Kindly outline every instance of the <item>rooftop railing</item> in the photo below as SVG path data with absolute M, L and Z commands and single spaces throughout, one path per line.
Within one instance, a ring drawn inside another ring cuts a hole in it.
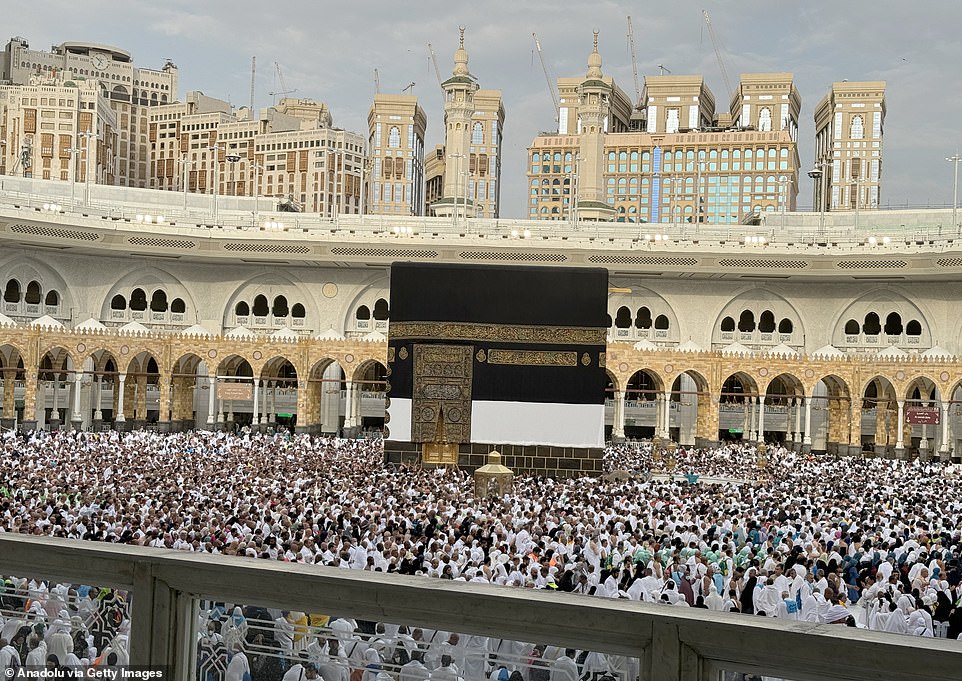
M 93 543 L 0 533 L 0 574 L 109 586 L 125 590 L 130 602 L 130 664 L 168 665 L 176 679 L 196 679 L 198 644 L 203 648 L 198 614 L 203 601 L 257 605 L 269 609 L 293 610 L 490 637 L 506 641 L 541 643 L 560 649 L 570 648 L 607 654 L 609 662 L 626 658 L 627 675 L 642 681 L 720 681 L 748 673 L 799 681 L 862 681 L 867 678 L 896 681 L 927 681 L 957 679 L 962 665 L 962 644 L 952 641 L 893 635 L 841 626 L 776 621 L 772 619 L 528 589 L 502 587 L 272 561 L 122 545 Z

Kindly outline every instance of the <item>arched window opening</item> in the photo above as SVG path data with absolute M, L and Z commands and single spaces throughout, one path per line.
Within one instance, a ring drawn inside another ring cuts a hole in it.
M 723 319 L 721 323 L 720 330 L 724 332 L 735 332 L 735 322 L 733 318 L 728 316 Z
M 288 316 L 289 312 L 288 302 L 285 296 L 281 295 L 275 297 L 272 307 L 271 312 L 273 316 L 282 318 Z
M 481 122 L 477 122 L 473 124 L 472 132 L 472 136 L 471 143 L 475 145 L 480 145 L 484 143 L 483 130 L 483 126 Z
M 738 325 L 738 329 L 740 332 L 747 333 L 755 331 L 756 328 L 755 319 L 753 312 L 749 310 L 744 310 L 740 315 Z
M 133 290 L 130 300 L 130 309 L 134 311 L 146 311 L 147 307 L 147 299 L 145 291 L 142 289 L 138 288 Z
M 363 305 L 357 309 L 356 314 L 356 320 L 370 320 L 371 316 L 371 313 L 368 307 Z
M 615 323 L 616 328 L 623 329 L 630 328 L 632 322 L 630 309 L 627 306 L 623 306 L 618 309 L 616 316 Z
M 793 322 L 787 318 L 783 318 L 779 323 L 778 328 L 778 332 L 781 334 L 789 334 L 793 333 Z
M 881 327 L 879 315 L 873 312 L 869 312 L 865 317 L 862 329 L 864 334 L 869 335 L 879 335 L 881 331 Z
M 635 326 L 640 329 L 650 329 L 654 320 L 648 307 L 642 307 L 638 309 L 635 321 Z
M 181 314 L 186 312 L 186 306 L 184 301 L 179 298 L 175 298 L 171 303 L 170 307 L 170 311 L 173 313 Z
M 269 308 L 268 301 L 265 295 L 260 294 L 255 297 L 252 308 L 252 314 L 257 317 L 266 317 L 269 312 Z
M 776 327 L 774 315 L 770 310 L 766 310 L 762 312 L 759 321 L 758 328 L 761 333 L 773 333 Z
M 162 290 L 157 290 L 152 295 L 150 303 L 150 308 L 152 312 L 165 312 L 168 308 L 168 301 L 166 292 Z
M 669 321 L 667 315 L 659 315 L 655 320 L 654 325 L 656 330 L 667 330 L 669 327 Z
M 27 286 L 24 297 L 24 302 L 28 304 L 35 305 L 41 302 L 42 295 L 40 283 L 36 281 L 30 281 Z
M 12 279 L 7 282 L 5 289 L 3 298 L 5 302 L 12 303 L 16 303 L 20 302 L 21 294 L 21 288 L 19 283 L 16 279 Z
M 389 148 L 399 148 L 401 142 L 400 131 L 397 126 L 391 126 L 389 133 L 389 137 L 388 144 Z
M 235 309 L 235 316 L 249 316 L 250 312 L 250 307 L 245 301 L 241 301 L 236 304 Z
M 110 308 L 112 310 L 125 310 L 127 307 L 127 303 L 125 298 L 123 295 L 117 294 L 111 299 Z
M 767 107 L 763 107 L 760 111 L 758 127 L 759 131 L 771 131 L 772 127 L 772 114 L 771 109 Z
M 385 321 L 389 319 L 389 307 L 387 301 L 382 298 L 376 301 L 373 310 L 373 318 L 378 321 Z
M 884 331 L 886 335 L 901 335 L 903 331 L 903 326 L 901 317 L 897 312 L 892 312 L 886 317 L 886 321 Z
M 911 336 L 922 336 L 922 328 L 920 322 L 916 320 L 912 320 L 906 325 L 905 334 Z
M 301 319 L 306 318 L 306 313 L 304 305 L 300 303 L 295 303 L 291 309 L 291 314 L 292 318 Z
M 856 319 L 850 319 L 845 323 L 844 331 L 846 335 L 858 335 L 860 332 L 860 326 Z
M 856 114 L 852 119 L 851 123 L 850 138 L 859 140 L 864 138 L 864 122 L 862 116 Z

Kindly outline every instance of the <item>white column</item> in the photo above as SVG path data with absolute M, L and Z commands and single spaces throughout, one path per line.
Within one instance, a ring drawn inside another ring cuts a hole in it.
M 811 429 L 811 397 L 804 398 L 805 412 L 805 424 L 803 444 L 810 445 L 812 444 Z
M 614 394 L 614 404 L 613 427 L 612 431 L 613 437 L 624 437 L 625 405 L 625 391 L 616 391 Z
M 255 379 L 253 382 L 253 399 L 252 418 L 251 422 L 253 426 L 258 424 L 259 404 L 259 389 L 261 381 Z
M 208 405 L 208 412 L 207 425 L 212 428 L 216 422 L 216 376 L 208 375 L 209 396 Z
M 51 420 L 60 421 L 59 410 L 59 404 L 58 400 L 59 392 L 58 388 L 59 382 L 59 375 L 54 373 L 54 378 L 52 383 L 53 391 L 53 397 L 51 415 Z
M 83 416 L 80 411 L 81 383 L 82 374 L 78 372 L 75 372 L 73 378 L 73 410 L 71 418 L 71 422 L 79 422 L 83 420 Z
M 118 406 L 117 409 L 117 413 L 115 416 L 115 422 L 120 423 L 125 422 L 124 409 L 124 393 L 126 374 L 121 372 L 118 376 L 118 385 L 117 389 L 118 393 L 117 402 Z
M 942 401 L 941 404 L 941 423 L 942 429 L 941 442 L 939 450 L 940 454 L 948 454 L 949 450 L 949 412 L 950 406 L 948 402 Z
M 352 425 L 353 413 L 352 415 L 353 405 L 353 383 L 350 379 L 345 381 L 346 388 L 345 407 L 344 424 L 344 428 L 350 428 Z
M 103 376 L 96 376 L 94 389 L 95 399 L 94 415 L 93 416 L 94 420 L 101 421 L 103 417 L 102 412 L 102 392 Z
M 800 442 L 802 438 L 801 427 L 801 413 L 802 409 L 801 404 L 804 398 L 798 398 L 793 402 L 795 403 L 794 418 L 795 423 L 793 441 Z
M 900 400 L 897 403 L 898 414 L 897 415 L 897 433 L 896 449 L 904 449 L 903 433 L 904 425 L 904 401 Z
M 757 397 L 749 397 L 747 402 L 748 406 L 748 436 L 749 441 L 757 441 Z
M 354 406 L 352 410 L 353 420 L 352 426 L 359 429 L 363 423 L 363 411 L 362 409 L 363 405 L 362 401 L 363 391 L 361 385 L 355 385 L 354 392 Z
M 765 439 L 764 431 L 765 411 L 765 396 L 763 395 L 758 398 L 758 431 L 757 438 L 760 443 L 764 443 Z

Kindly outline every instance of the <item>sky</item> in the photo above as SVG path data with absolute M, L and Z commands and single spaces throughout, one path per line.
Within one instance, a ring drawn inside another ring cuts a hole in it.
M 537 31 L 551 77 L 584 75 L 594 29 L 598 29 L 603 67 L 630 97 L 634 91 L 625 17 L 632 16 L 640 77 L 659 74 L 658 64 L 677 74 L 702 74 L 719 103 L 726 102 L 724 81 L 701 10 L 709 11 L 723 62 L 734 85 L 742 72 L 791 71 L 803 101 L 798 149 L 801 162 L 799 209 L 811 206 L 811 183 L 804 171 L 812 166 L 814 141 L 813 111 L 834 80 L 887 80 L 882 179 L 882 207 L 951 206 L 954 167 L 944 159 L 962 147 L 962 51 L 958 37 L 962 8 L 958 0 L 892 1 L 681 0 L 638 3 L 603 0 L 581 3 L 541 0 L 489 0 L 472 3 L 443 0 L 356 0 L 350 3 L 327 0 L 164 0 L 2 0 L 4 37 L 24 36 L 35 50 L 68 41 L 101 42 L 130 51 L 139 67 L 160 68 L 168 58 L 179 66 L 180 94 L 192 89 L 245 106 L 249 102 L 251 56 L 257 56 L 255 106 L 271 105 L 269 92 L 280 89 L 273 71 L 276 61 L 293 96 L 322 100 L 330 106 L 337 127 L 366 133 L 366 116 L 374 95 L 374 68 L 379 69 L 381 92 L 399 92 L 411 82 L 428 117 L 427 149 L 443 141 L 441 92 L 428 58 L 427 42 L 434 47 L 443 79 L 451 72 L 459 25 L 465 25 L 471 72 L 485 89 L 502 89 L 506 113 L 502 167 L 502 217 L 526 216 L 526 148 L 537 133 L 554 127 L 553 107 L 531 34 Z

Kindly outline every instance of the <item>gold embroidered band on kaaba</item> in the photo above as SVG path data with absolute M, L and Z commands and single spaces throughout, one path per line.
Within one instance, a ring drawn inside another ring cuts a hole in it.
M 487 360 L 488 364 L 505 365 L 538 366 L 578 366 L 578 352 L 556 351 L 514 350 L 490 349 L 487 354 Z
M 522 342 L 569 345 L 605 345 L 607 329 L 584 327 L 538 326 L 451 322 L 392 322 L 390 326 L 390 335 L 392 339 L 431 340 L 455 340 L 491 342 Z

